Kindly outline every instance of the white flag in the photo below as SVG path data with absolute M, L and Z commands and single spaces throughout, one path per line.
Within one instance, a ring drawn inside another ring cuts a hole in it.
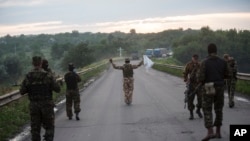
M 151 62 L 153 61 L 147 57 L 149 56 L 143 55 L 144 63 L 146 69 L 148 69 L 152 67 L 154 63 L 155 62 Z

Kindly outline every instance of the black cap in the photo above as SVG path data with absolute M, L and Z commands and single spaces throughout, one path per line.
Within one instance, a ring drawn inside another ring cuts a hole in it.
M 208 54 L 217 53 L 217 47 L 214 43 L 210 43 L 207 48 L 208 52 Z
M 69 63 L 68 66 L 69 70 L 72 71 L 73 71 L 74 67 L 75 68 L 73 63 Z

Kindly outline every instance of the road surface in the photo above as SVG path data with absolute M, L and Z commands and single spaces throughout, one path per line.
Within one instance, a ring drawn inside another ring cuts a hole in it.
M 55 127 L 55 134 L 54 141 L 185 141 L 200 141 L 206 134 L 206 130 L 204 126 L 204 121 L 195 114 L 195 119 L 191 121 L 189 119 L 189 113 L 187 109 L 184 109 L 184 102 L 183 104 L 185 85 L 182 79 L 168 74 L 151 69 L 147 72 L 143 66 L 134 71 L 135 85 L 132 105 L 128 106 L 124 103 L 122 85 L 122 71 L 111 68 L 81 93 L 81 106 L 82 110 L 80 114 L 81 121 L 69 120 L 66 116 L 65 110 L 61 110 L 56 116 Z M 213 139 L 213 141 L 229 141 L 229 124 L 250 124 L 250 102 L 246 99 L 236 98 L 236 104 L 235 108 L 231 109 L 227 106 L 228 98 L 225 93 L 224 119 L 222 129 L 222 139 Z

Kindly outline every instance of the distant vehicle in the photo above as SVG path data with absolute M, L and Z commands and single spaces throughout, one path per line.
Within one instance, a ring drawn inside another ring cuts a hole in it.
M 131 56 L 132 60 L 138 60 L 139 58 L 139 52 L 137 51 L 135 51 L 131 53 Z
M 146 49 L 145 54 L 147 57 L 151 58 L 153 55 L 153 49 Z
M 167 55 L 167 49 L 165 48 L 155 48 L 153 51 L 153 56 L 156 57 L 166 57 Z

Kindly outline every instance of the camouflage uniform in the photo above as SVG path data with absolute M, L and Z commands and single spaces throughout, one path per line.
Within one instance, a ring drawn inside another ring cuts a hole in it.
M 217 138 L 221 138 L 220 129 L 220 128 L 222 124 L 223 117 L 224 95 L 224 80 L 227 76 L 229 71 L 227 64 L 224 60 L 220 58 L 216 55 L 217 49 L 216 45 L 214 44 L 209 44 L 208 49 L 209 55 L 201 64 L 200 70 L 198 74 L 198 81 L 203 84 L 208 84 L 209 82 L 213 82 L 213 86 L 215 90 L 214 94 L 207 94 L 204 85 L 202 88 L 202 107 L 204 115 L 204 119 L 205 127 L 206 127 L 208 131 L 207 136 L 201 141 L 208 141 L 209 139 L 217 137 Z M 215 120 L 213 120 L 213 116 L 212 112 L 213 108 L 213 104 L 214 106 L 215 116 Z M 213 130 L 213 126 L 216 126 L 216 134 L 214 134 Z
M 237 66 L 236 61 L 232 58 L 230 58 L 227 62 L 230 69 L 230 73 L 231 73 L 229 78 L 226 81 L 227 88 L 228 92 L 229 102 L 229 106 L 231 109 L 234 105 L 234 97 L 235 87 L 237 80 Z
M 193 111 L 195 107 L 194 103 L 195 95 L 197 96 L 197 103 L 196 105 L 197 109 L 196 111 L 200 118 L 202 118 L 202 113 L 201 115 L 200 110 L 202 106 L 202 97 L 201 92 L 200 90 L 196 91 L 197 92 L 193 94 L 194 90 L 198 87 L 197 77 L 197 73 L 200 67 L 200 63 L 198 61 L 197 63 L 192 61 L 188 63 L 187 64 L 183 73 L 184 75 L 184 81 L 187 81 L 187 85 L 189 85 L 189 89 L 188 102 L 188 109 L 190 112 L 190 119 L 193 119 Z M 191 94 L 193 95 L 190 95 Z
M 125 103 L 129 105 L 130 104 L 132 103 L 132 99 L 134 86 L 133 69 L 135 69 L 142 65 L 143 64 L 142 60 L 138 65 L 133 65 L 129 63 L 129 59 L 126 59 L 125 61 L 126 63 L 122 66 L 117 66 L 111 61 L 113 68 L 118 69 L 123 71 L 123 88 L 124 94 L 125 100 L 124 98 Z
M 79 120 L 79 119 L 78 115 L 81 110 L 80 105 L 80 97 L 78 85 L 77 83 L 81 81 L 81 79 L 79 75 L 72 70 L 74 69 L 70 70 L 66 73 L 64 77 L 66 84 L 67 87 L 66 92 L 66 112 L 69 119 L 72 119 L 73 114 L 72 111 L 72 106 L 74 102 L 74 112 L 76 115 L 76 119 Z
M 31 127 L 32 141 L 39 141 L 41 140 L 40 133 L 42 124 L 45 130 L 44 140 L 47 141 L 53 141 L 54 133 L 54 122 L 55 118 L 54 111 L 54 103 L 52 97 L 52 91 L 59 92 L 60 92 L 60 88 L 58 84 L 57 84 L 52 76 L 39 67 L 37 67 L 34 69 L 26 75 L 25 79 L 24 79 L 20 88 L 20 93 L 23 95 L 27 93 L 30 101 L 29 107 L 30 109 Z

